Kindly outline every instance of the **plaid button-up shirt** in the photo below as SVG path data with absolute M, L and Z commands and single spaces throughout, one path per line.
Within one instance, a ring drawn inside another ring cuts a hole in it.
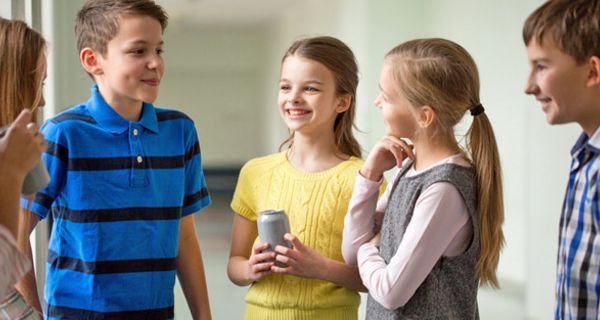
M 572 159 L 570 174 L 566 195 L 564 200 L 560 224 L 556 295 L 557 293 L 557 304 L 555 314 L 555 319 L 596 319 L 600 316 L 599 309 L 600 283 L 600 218 L 598 181 L 600 168 L 600 130 L 597 129 L 590 139 L 584 132 L 580 137 L 571 151 Z

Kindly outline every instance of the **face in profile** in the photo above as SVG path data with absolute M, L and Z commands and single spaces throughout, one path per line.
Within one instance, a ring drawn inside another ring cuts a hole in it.
M 530 68 L 525 87 L 525 93 L 534 96 L 540 104 L 549 124 L 560 124 L 574 122 L 582 123 L 587 118 L 583 101 L 585 95 L 586 81 L 588 70 L 585 64 L 578 65 L 574 58 L 559 50 L 551 39 L 545 39 L 542 44 L 533 38 L 527 47 L 528 57 Z
M 381 70 L 379 83 L 380 91 L 374 103 L 376 107 L 380 109 L 382 114 L 385 127 L 385 131 L 386 135 L 390 135 L 399 138 L 407 138 L 412 139 L 417 128 L 417 124 L 414 114 L 414 107 L 406 98 L 402 93 L 397 83 L 394 78 L 393 70 L 391 62 L 385 61 Z

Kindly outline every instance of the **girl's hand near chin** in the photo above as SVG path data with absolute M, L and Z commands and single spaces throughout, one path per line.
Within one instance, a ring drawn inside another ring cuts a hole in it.
M 394 166 L 401 167 L 403 162 L 407 157 L 414 160 L 413 146 L 408 144 L 404 140 L 388 135 L 382 138 L 372 149 L 364 164 L 360 170 L 360 174 L 364 177 L 372 181 L 377 181 L 381 180 L 384 172 L 394 167 Z

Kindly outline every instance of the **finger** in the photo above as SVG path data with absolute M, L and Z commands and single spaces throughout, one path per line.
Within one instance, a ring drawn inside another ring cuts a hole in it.
M 17 126 L 25 128 L 27 124 L 32 122 L 32 114 L 30 110 L 29 109 L 25 109 L 21 111 L 21 112 L 14 122 L 12 126 L 17 127 Z
M 263 263 L 255 264 L 252 266 L 252 269 L 253 273 L 257 274 L 259 273 L 270 272 L 271 270 L 271 268 L 274 264 L 271 262 L 267 262 Z
M 404 159 L 404 156 L 402 148 L 398 145 L 396 144 L 392 144 L 389 149 L 392 154 L 394 157 L 395 158 L 397 167 L 402 167 L 402 163 Z
M 389 140 L 396 144 L 400 146 L 404 154 L 409 158 L 414 160 L 414 154 L 413 150 L 414 146 L 409 144 L 405 141 L 402 139 L 392 136 L 388 136 Z
M 253 248 L 253 253 L 256 254 L 262 253 L 260 252 L 269 248 L 269 244 L 265 242 L 266 243 L 260 243 L 256 244 Z
M 275 259 L 278 261 L 283 263 L 289 266 L 294 266 L 296 261 L 288 256 L 282 255 L 277 255 Z
M 290 248 L 281 245 L 277 245 L 274 250 L 279 254 L 286 255 L 288 255 L 290 251 Z
M 291 243 L 294 248 L 302 248 L 303 246 L 303 245 L 297 237 L 290 233 L 286 233 L 284 236 L 284 239 Z
M 257 264 L 267 260 L 274 259 L 276 255 L 276 253 L 272 251 L 269 252 L 261 253 L 253 255 L 251 259 L 251 261 L 254 263 L 252 264 Z
M 31 122 L 26 125 L 26 127 L 27 131 L 33 134 L 33 135 L 37 135 L 39 133 L 37 124 L 33 122 Z
M 271 271 L 274 273 L 281 274 L 293 274 L 295 273 L 293 268 L 291 266 L 285 267 L 280 267 L 276 265 L 274 265 L 271 267 Z

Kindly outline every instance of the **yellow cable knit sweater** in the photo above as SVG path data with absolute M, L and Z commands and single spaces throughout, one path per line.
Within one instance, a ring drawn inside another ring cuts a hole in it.
M 288 215 L 292 233 L 297 236 L 302 243 L 314 249 L 324 256 L 343 262 L 341 246 L 343 223 L 354 185 L 355 177 L 364 160 L 353 157 L 326 171 L 315 173 L 307 173 L 296 170 L 287 160 L 285 151 L 275 154 L 251 160 L 242 168 L 231 206 L 234 211 L 252 221 L 256 221 L 259 212 L 269 209 L 284 209 Z M 328 281 L 273 274 L 251 285 L 246 298 L 246 305 L 245 319 L 308 319 L 338 319 L 342 320 L 356 319 L 360 298 L 357 292 L 336 285 Z

